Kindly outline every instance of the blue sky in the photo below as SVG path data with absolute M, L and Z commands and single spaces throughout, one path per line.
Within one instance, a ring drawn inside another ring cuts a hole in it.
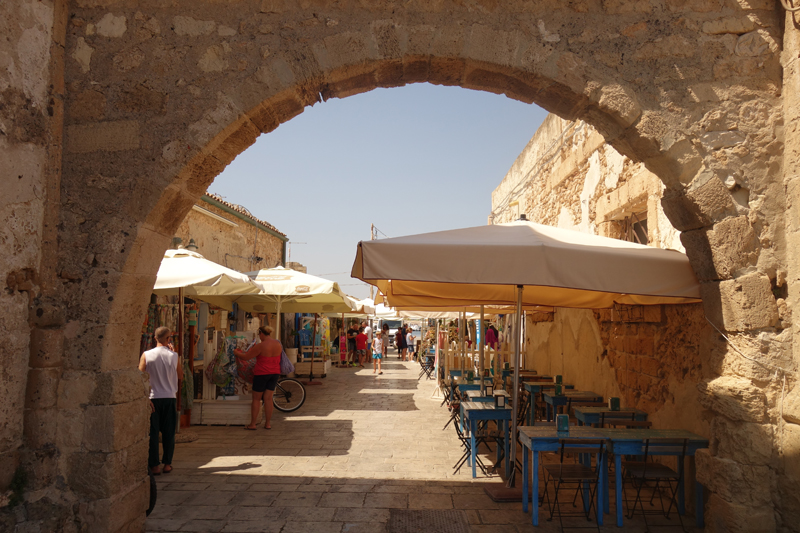
M 222 195 L 227 201 L 242 205 L 259 218 L 270 222 L 296 243 L 291 246 L 291 260 L 307 265 L 309 273 L 338 281 L 346 292 L 361 299 L 370 295 L 367 286 L 349 276 L 358 241 L 370 239 L 370 224 L 375 224 L 382 234 L 391 237 L 486 224 L 491 207 L 491 194 L 546 116 L 545 110 L 498 95 L 459 88 L 418 84 L 399 88 L 374 90 L 368 93 L 318 104 L 266 135 L 237 157 L 216 179 L 208 191 Z

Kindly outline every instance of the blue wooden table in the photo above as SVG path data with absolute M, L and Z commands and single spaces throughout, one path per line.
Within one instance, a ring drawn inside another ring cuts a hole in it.
M 494 391 L 492 396 L 486 396 L 482 394 L 480 390 L 466 390 L 466 396 L 469 401 L 475 401 L 494 402 L 494 395 L 502 395 L 506 397 L 507 403 L 510 396 L 507 392 L 503 391 Z
M 648 416 L 646 412 L 635 409 L 621 409 L 614 412 L 607 407 L 593 407 L 577 406 L 574 409 L 576 419 L 579 425 L 585 425 L 600 424 L 604 414 L 604 420 L 627 420 L 646 421 Z
M 514 459 L 509 459 L 509 448 L 510 444 L 509 433 L 509 425 L 512 415 L 512 410 L 509 405 L 505 408 L 495 408 L 494 403 L 484 402 L 462 402 L 461 406 L 462 412 L 462 417 L 466 419 L 469 425 L 471 448 L 471 454 L 472 478 L 477 477 L 476 468 L 476 457 L 477 455 L 476 434 L 479 421 L 496 421 L 499 430 L 501 424 L 503 428 L 504 440 L 503 446 L 506 475 L 506 479 L 510 474 L 510 466 L 514 464 Z M 498 444 L 497 449 L 497 461 L 501 461 L 500 448 Z
M 564 390 L 562 395 L 557 396 L 552 392 L 542 392 L 543 399 L 547 406 L 547 421 L 552 421 L 551 413 L 555 414 L 557 407 L 567 405 L 570 398 L 574 401 L 595 402 L 603 402 L 602 395 L 589 391 Z
M 555 389 L 556 384 L 551 382 L 525 381 L 523 385 L 525 389 L 529 394 L 528 401 L 528 425 L 534 425 L 534 417 L 536 405 L 536 394 L 540 393 L 544 390 L 550 390 Z M 562 384 L 564 389 L 574 389 L 573 385 Z
M 687 454 L 692 460 L 697 450 L 708 447 L 709 440 L 685 430 L 631 429 L 594 428 L 587 426 L 570 427 L 569 432 L 558 432 L 554 426 L 539 426 L 523 426 L 519 428 L 520 440 L 523 446 L 523 464 L 522 479 L 523 511 L 528 512 L 528 506 L 532 503 L 532 525 L 538 526 L 539 452 L 559 450 L 559 438 L 586 439 L 603 439 L 608 441 L 608 452 L 614 454 L 616 481 L 615 485 L 617 526 L 623 527 L 623 506 L 622 455 L 641 455 L 645 440 L 655 438 L 688 439 Z M 597 508 L 609 513 L 607 454 L 598 458 L 602 474 L 597 491 Z M 703 486 L 696 480 L 696 525 L 703 528 Z M 685 514 L 685 487 L 683 483 L 678 490 L 678 511 L 681 515 Z M 532 481 L 532 492 L 533 504 L 528 496 L 529 460 L 530 451 L 533 472 Z M 603 513 L 598 511 L 598 522 L 602 526 Z M 684 464 L 678 464 L 678 473 L 683 474 Z

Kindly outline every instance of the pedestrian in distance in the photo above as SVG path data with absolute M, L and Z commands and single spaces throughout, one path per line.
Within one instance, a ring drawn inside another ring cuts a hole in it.
M 262 326 L 257 329 L 260 342 L 254 345 L 246 352 L 238 349 L 234 349 L 234 355 L 243 360 L 247 360 L 257 357 L 256 364 L 253 371 L 254 375 L 252 389 L 251 420 L 249 425 L 244 427 L 248 430 L 256 430 L 257 420 L 263 400 L 265 415 L 265 429 L 271 429 L 271 419 L 273 412 L 273 395 L 280 377 L 280 358 L 283 350 L 281 342 L 271 337 L 274 328 L 267 326 Z
M 184 377 L 180 363 L 180 358 L 169 341 L 170 331 L 168 327 L 160 327 L 155 330 L 156 347 L 143 353 L 140 358 L 139 370 L 148 374 L 151 388 L 149 396 L 150 410 L 150 435 L 148 465 L 153 475 L 159 475 L 162 471 L 166 474 L 173 470 L 171 465 L 174 453 L 176 428 L 178 419 L 176 395 L 178 390 L 178 381 Z M 159 432 L 162 440 L 163 456 L 159 461 Z M 160 466 L 163 462 L 163 471 Z
M 359 332 L 356 337 L 356 343 L 359 366 L 363 368 L 368 354 L 367 349 L 367 341 L 368 337 L 364 332 L 364 327 L 359 328 Z
M 347 347 L 348 351 L 347 362 L 352 366 L 356 366 L 355 360 L 357 347 L 356 346 L 356 338 L 358 334 L 358 330 L 355 325 L 356 324 L 351 324 L 347 332 Z
M 388 353 L 389 339 L 389 328 L 387 324 L 384 324 L 382 328 L 381 334 L 382 350 L 383 358 L 387 358 L 386 357 Z
M 364 329 L 364 333 L 368 336 L 367 345 L 367 354 L 369 355 L 371 352 L 371 347 L 373 340 L 373 331 L 368 322 L 365 321 L 361 323 Z
M 383 343 L 381 339 L 381 336 L 377 336 L 374 340 L 372 346 L 373 375 L 377 372 L 378 375 L 382 375 L 381 363 L 384 354 L 383 349 Z
M 398 359 L 404 360 L 405 352 L 402 346 L 404 342 L 403 336 L 402 329 L 398 328 L 395 334 L 395 344 L 397 348 L 398 352 Z
M 412 329 L 408 327 L 406 335 L 406 343 L 408 347 L 408 356 L 409 354 L 408 360 L 415 360 L 415 344 Z

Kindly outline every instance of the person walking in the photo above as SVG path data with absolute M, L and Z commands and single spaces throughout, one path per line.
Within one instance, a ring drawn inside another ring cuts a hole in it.
M 494 325 L 490 324 L 486 331 L 486 345 L 491 348 L 496 350 L 498 346 L 498 332 Z
M 406 335 L 406 342 L 408 349 L 408 360 L 414 360 L 415 347 L 415 343 L 412 330 L 409 326 Z
M 388 353 L 389 339 L 389 328 L 387 324 L 383 324 L 381 334 L 382 352 L 383 358 L 387 358 L 386 357 Z
M 357 347 L 356 346 L 356 338 L 358 334 L 358 331 L 355 324 L 351 324 L 347 332 L 347 347 L 348 351 L 347 362 L 352 366 L 356 366 L 355 360 Z
M 364 327 L 359 328 L 359 332 L 356 337 L 356 344 L 359 366 L 363 368 L 368 354 L 367 349 L 367 336 L 364 332 Z
M 253 371 L 254 375 L 252 390 L 251 421 L 244 429 L 255 430 L 263 399 L 265 414 L 265 429 L 271 429 L 271 419 L 273 412 L 273 395 L 280 377 L 280 357 L 283 350 L 281 342 L 270 337 L 274 329 L 269 326 L 262 326 L 257 329 L 260 342 L 254 345 L 246 352 L 238 349 L 234 349 L 234 355 L 243 360 L 247 360 L 257 357 L 256 364 Z
M 398 328 L 395 334 L 395 343 L 397 347 L 398 353 L 398 359 L 405 360 L 405 351 L 403 347 L 405 343 L 403 336 L 402 329 Z
M 153 475 L 159 475 L 162 471 L 160 466 L 163 462 L 163 473 L 170 473 L 173 469 L 171 465 L 175 446 L 175 436 L 178 418 L 176 396 L 179 380 L 183 378 L 182 367 L 179 363 L 180 358 L 169 342 L 170 330 L 166 327 L 160 327 L 155 330 L 156 347 L 143 353 L 140 358 L 139 370 L 148 374 L 151 388 L 149 396 L 150 402 L 150 435 L 148 465 Z M 159 432 L 162 440 L 163 456 L 159 461 Z
M 373 375 L 377 371 L 378 375 L 382 375 L 381 363 L 384 354 L 383 349 L 383 343 L 381 339 L 381 336 L 377 336 L 374 340 L 372 346 Z
M 368 339 L 367 342 L 367 354 L 371 354 L 371 347 L 373 340 L 373 331 L 371 327 L 367 321 L 363 321 L 362 325 L 364 329 L 364 333 L 366 334 Z

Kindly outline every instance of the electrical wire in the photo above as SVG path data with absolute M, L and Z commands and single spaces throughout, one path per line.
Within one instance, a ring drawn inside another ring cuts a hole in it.
M 755 359 L 746 355 L 736 347 L 728 336 L 724 333 L 706 316 L 707 321 L 728 343 L 734 351 L 744 358 L 768 369 L 783 373 L 785 379 L 785 374 L 790 374 L 795 375 L 794 371 L 773 365 L 772 364 Z

